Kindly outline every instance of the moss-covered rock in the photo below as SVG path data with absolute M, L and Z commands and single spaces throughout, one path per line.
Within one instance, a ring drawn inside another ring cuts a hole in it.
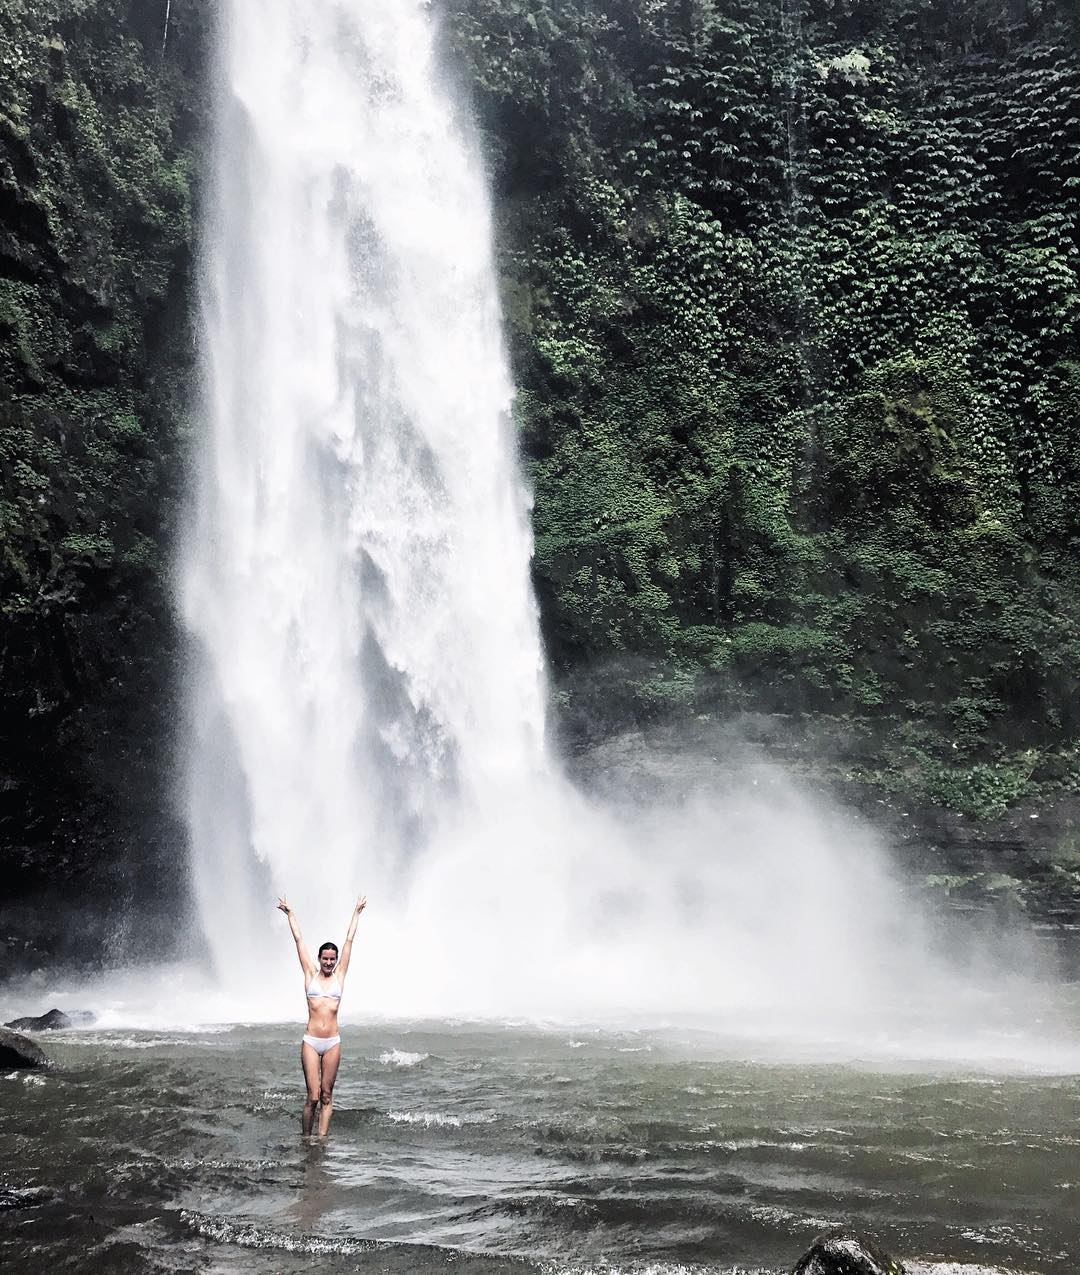
M 912 746 L 925 797 L 988 817 L 1027 792 L 1016 757 L 1057 757 L 1076 743 L 1080 656 L 1080 468 L 1077 445 L 1080 296 L 1080 89 L 1073 8 L 1059 3 L 1026 10 L 989 0 L 968 14 L 946 0 L 774 5 L 588 0 L 523 8 L 510 0 L 455 0 L 447 6 L 450 38 L 471 72 L 495 172 L 502 274 L 520 391 L 518 415 L 536 497 L 537 573 L 545 631 L 571 731 L 639 723 L 673 712 L 783 711 L 845 718 L 853 736 L 879 741 L 862 760 L 888 784 L 903 783 Z
M 200 135 L 206 5 L 179 5 L 169 47 L 162 55 L 161 15 L 129 0 L 14 2 L 0 5 L 0 669 L 0 831 L 9 916 L 41 895 L 47 908 L 63 908 L 57 897 L 83 891 L 88 924 L 72 941 L 100 951 L 106 910 L 147 894 L 145 882 L 167 898 L 176 875 L 176 832 L 169 813 L 168 750 L 175 713 L 175 633 L 167 597 L 167 570 L 178 502 L 180 460 L 192 385 L 191 299 L 197 139 Z

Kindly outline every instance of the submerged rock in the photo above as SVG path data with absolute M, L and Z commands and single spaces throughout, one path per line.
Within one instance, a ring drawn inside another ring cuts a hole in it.
M 18 1031 L 39 1031 L 60 1030 L 76 1026 L 84 1026 L 93 1021 L 94 1015 L 87 1011 L 73 1011 L 66 1013 L 55 1008 L 42 1015 L 18 1018 L 5 1023 L 5 1027 Z
M 38 1045 L 27 1037 L 5 1028 L 0 1028 L 0 1070 L 11 1068 L 16 1069 L 38 1068 L 49 1066 L 49 1061 Z
M 876 1242 L 865 1236 L 850 1231 L 819 1235 L 793 1268 L 793 1275 L 906 1275 L 903 1264 L 887 1255 Z

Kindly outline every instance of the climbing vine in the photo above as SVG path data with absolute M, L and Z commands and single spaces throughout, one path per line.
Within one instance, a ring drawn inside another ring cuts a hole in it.
M 605 720 L 647 717 L 670 703 L 705 711 L 742 706 L 837 714 L 842 721 L 924 722 L 920 744 L 955 759 L 1074 738 L 1080 639 L 1077 536 L 1080 81 L 1074 16 L 1066 5 L 936 0 L 735 0 L 731 3 L 585 0 L 556 8 L 494 0 L 449 3 L 448 34 L 471 66 L 500 202 L 502 265 L 520 392 L 518 413 L 536 495 L 537 569 L 548 639 L 568 703 Z

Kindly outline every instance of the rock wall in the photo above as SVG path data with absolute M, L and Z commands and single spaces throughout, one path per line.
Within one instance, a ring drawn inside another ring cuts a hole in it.
M 679 2 L 460 0 L 449 5 L 452 42 L 470 68 L 497 183 L 506 299 L 520 388 L 519 419 L 536 495 L 537 582 L 566 722 L 575 739 L 671 717 L 762 711 L 821 721 L 834 756 L 870 783 L 980 818 L 1076 787 L 1080 466 L 1080 327 L 1080 78 L 1075 5 L 950 0 L 690 0 Z
M 193 386 L 192 309 L 194 196 L 202 131 L 206 6 L 177 4 L 164 49 L 164 6 L 114 0 L 35 0 L 0 6 L 0 594 L 0 842 L 7 899 L 0 939 L 34 951 L 97 950 L 128 902 L 155 898 L 168 907 L 183 893 L 181 845 L 167 795 L 176 708 L 177 637 L 167 601 L 170 546 L 179 508 L 180 464 Z

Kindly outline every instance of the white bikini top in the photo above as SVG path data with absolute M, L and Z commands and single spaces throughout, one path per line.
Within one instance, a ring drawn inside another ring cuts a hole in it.
M 307 996 L 310 998 L 322 997 L 340 1000 L 342 995 L 342 990 L 340 986 L 337 982 L 333 982 L 328 989 L 320 988 L 317 975 L 309 984 L 306 991 Z

